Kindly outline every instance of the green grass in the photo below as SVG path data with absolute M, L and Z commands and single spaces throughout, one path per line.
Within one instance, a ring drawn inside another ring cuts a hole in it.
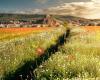
M 38 47 L 42 47 L 45 50 L 51 46 L 49 45 L 53 45 L 56 44 L 56 41 L 60 35 L 61 35 L 67 30 L 63 27 L 58 27 L 60 28 L 56 28 L 48 32 L 47 31 L 45 32 L 41 32 L 37 34 L 32 34 L 22 37 L 20 37 L 4 41 L 1 41 L 0 44 L 0 79 L 2 79 L 6 76 L 4 75 L 9 75 L 9 73 L 13 73 L 19 68 L 25 64 L 25 62 L 32 60 L 35 60 L 38 56 L 39 58 L 38 52 L 37 54 L 36 50 Z
M 70 39 L 67 41 L 68 42 L 63 45 L 65 46 L 60 47 L 58 52 L 57 52 L 50 57 L 48 61 L 45 62 L 34 71 L 34 73 L 36 77 L 37 80 L 99 80 L 100 78 L 100 45 L 99 47 L 100 42 L 100 38 L 99 34 L 100 34 L 99 32 L 94 32 L 96 33 L 92 32 L 90 33 L 86 32 L 80 28 L 74 28 L 71 30 Z

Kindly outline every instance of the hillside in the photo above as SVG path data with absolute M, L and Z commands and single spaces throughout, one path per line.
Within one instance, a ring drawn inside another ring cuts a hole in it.
M 45 14 L 10 14 L 0 13 L 0 23 L 4 23 L 3 24 L 7 23 L 11 23 L 11 21 L 13 21 L 26 22 L 30 23 L 31 22 L 33 24 L 43 24 L 45 18 L 47 18 L 47 15 Z M 99 26 L 100 24 L 100 19 L 88 19 L 80 17 L 73 16 L 69 15 L 53 15 L 50 17 L 54 18 L 58 19 L 58 20 L 70 23 L 75 24 L 82 26 L 87 26 L 85 25 L 90 26 L 96 26 L 94 25 Z
M 65 22 L 76 24 L 82 26 L 87 26 L 85 25 L 92 26 L 100 26 L 100 19 L 88 19 L 80 17 L 73 16 L 67 15 L 54 15 L 54 17 L 62 21 L 67 21 Z

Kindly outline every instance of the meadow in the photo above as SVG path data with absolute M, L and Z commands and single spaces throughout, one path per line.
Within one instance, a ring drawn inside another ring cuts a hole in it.
M 100 27 L 95 27 L 91 26 L 93 27 L 81 27 L 83 28 L 77 27 L 71 28 L 70 37 L 67 39 L 65 40 L 67 41 L 64 45 L 64 46 L 59 47 L 59 50 L 54 54 L 46 61 L 36 69 L 33 71 L 35 76 L 36 80 L 100 80 Z
M 55 45 L 58 38 L 60 36 L 66 31 L 66 28 L 62 26 L 57 28 L 53 27 L 55 28 L 35 28 L 37 29 L 33 28 L 7 28 L 9 29 L 5 28 L 0 28 L 0 80 L 3 80 L 6 76 L 7 78 L 7 75 L 13 74 L 17 69 L 24 65 L 27 61 L 34 60 L 44 54 L 44 51 L 52 45 Z
M 53 29 L 49 27 L 50 28 L 45 28 L 47 27 L 43 28 L 0 28 L 0 41 L 9 40 L 13 38 L 26 36 L 31 34 L 32 33 L 36 34 L 35 33 L 43 32 L 44 31 L 45 33 L 46 30 L 49 31 Z

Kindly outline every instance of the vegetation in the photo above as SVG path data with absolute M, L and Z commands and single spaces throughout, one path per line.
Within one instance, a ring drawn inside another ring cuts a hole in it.
M 58 52 L 57 52 L 50 57 L 48 61 L 45 62 L 37 68 L 34 72 L 36 80 L 99 80 L 100 78 L 100 48 L 99 44 L 100 42 L 100 31 L 97 31 L 93 32 L 95 31 L 89 32 L 85 30 L 87 29 L 77 28 L 78 27 L 71 29 L 70 39 L 67 39 L 67 43 L 64 44 L 64 46 L 60 47 Z
M 8 38 L 10 37 L 6 37 L 6 39 L 7 40 L 4 40 L 0 41 L 0 79 L 3 79 L 5 76 L 13 73 L 19 68 L 25 64 L 25 62 L 32 60 L 34 60 L 41 55 L 42 55 L 45 50 L 51 46 L 49 45 L 53 45 L 55 44 L 57 39 L 58 39 L 58 37 L 64 33 L 66 29 L 63 27 L 60 27 L 56 28 L 52 28 L 54 29 L 47 31 L 49 30 L 42 31 L 44 32 L 38 32 L 36 33 L 32 32 L 27 34 L 29 35 L 18 37 L 14 36 L 10 36 L 14 38 L 7 39 Z
M 9 19 L 20 20 L 29 20 L 33 18 L 45 18 L 46 16 L 47 15 L 42 15 L 36 14 L 32 15 L 34 14 L 30 15 L 32 14 L 27 15 L 29 14 L 10 14 L 0 13 L 0 18 L 3 22 L 3 20 L 8 20 L 9 22 Z
M 36 34 L 42 32 L 50 31 L 55 28 L 0 28 L 0 41 L 8 40 L 19 37 L 23 37 L 24 35 L 24 37 L 30 35 L 32 32 L 32 34 Z
M 0 79 L 2 80 L 6 78 L 4 77 L 9 78 L 6 76 L 14 74 L 15 72 L 28 62 L 31 61 L 37 61 L 36 64 L 36 69 L 33 71 L 35 79 L 38 80 L 99 80 L 100 78 L 100 33 L 100 28 L 98 27 L 89 27 L 91 26 L 86 27 L 82 27 L 80 28 L 67 23 L 66 21 L 67 19 L 70 23 L 69 19 L 73 21 L 73 20 L 77 22 L 78 18 L 77 18 L 70 16 L 58 16 L 54 15 L 56 16 L 51 16 L 54 17 L 60 23 L 64 26 L 62 26 L 53 28 L 47 27 L 49 28 L 44 27 L 46 28 L 0 28 Z M 1 22 L 7 20 L 8 22 L 7 17 L 9 20 L 9 16 L 14 18 L 14 20 L 18 21 L 27 21 L 25 22 L 32 20 L 32 21 L 37 23 L 41 23 L 46 16 L 47 15 L 30 15 L 8 14 L 0 14 L 1 20 Z M 59 44 L 61 41 L 57 39 L 62 38 L 61 35 L 66 33 L 65 32 L 68 25 L 71 30 L 69 38 L 66 39 L 66 44 L 65 42 L 63 46 L 58 46 L 56 43 L 58 43 Z M 52 48 L 56 48 L 51 46 L 52 45 L 57 45 L 56 47 L 58 47 L 57 50 L 53 51 L 52 55 L 48 53 L 47 51 L 49 51 L 52 49 L 48 50 L 46 49 Z M 42 54 L 47 54 L 46 57 L 49 56 L 50 58 L 46 61 L 44 60 L 39 62 L 39 65 L 37 65 L 38 61 L 42 59 L 42 58 L 45 59 L 45 55 Z M 35 17 L 42 18 L 39 22 L 32 19 L 33 17 L 35 20 Z M 27 73 L 26 75 L 23 76 L 27 76 Z M 41 64 L 42 62 L 42 66 Z

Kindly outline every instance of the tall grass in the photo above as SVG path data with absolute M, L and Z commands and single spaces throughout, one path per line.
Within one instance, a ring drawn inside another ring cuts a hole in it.
M 19 38 L 24 37 L 30 35 L 32 33 L 36 34 L 37 33 L 48 31 L 48 32 L 52 30 L 53 29 L 55 28 L 0 28 L 0 41 L 9 40 L 13 39 L 14 38 L 21 37 Z
M 37 50 L 38 47 L 40 47 L 44 49 L 44 50 L 48 48 L 51 45 L 55 44 L 57 39 L 58 39 L 58 37 L 64 33 L 66 29 L 63 27 L 58 27 L 60 28 L 56 28 L 48 32 L 48 31 L 41 32 L 36 34 L 32 33 L 29 33 L 31 34 L 26 36 L 20 37 L 19 37 L 8 40 L 4 41 L 6 40 L 0 42 L 0 79 L 3 79 L 5 76 L 6 75 L 14 73 L 15 71 L 23 65 L 24 65 L 26 61 L 34 60 L 39 56 L 36 50 Z
M 44 62 L 43 65 L 42 65 L 35 70 L 34 73 L 36 77 L 37 80 L 43 80 L 41 79 L 46 80 L 100 80 L 100 45 L 99 47 L 100 41 L 100 32 L 87 32 L 80 28 L 73 28 L 71 31 L 70 38 L 67 42 L 67 43 L 64 44 L 64 46 L 60 47 L 58 52 L 55 52 L 57 53 L 51 56 L 53 57 L 50 57 L 48 61 Z

